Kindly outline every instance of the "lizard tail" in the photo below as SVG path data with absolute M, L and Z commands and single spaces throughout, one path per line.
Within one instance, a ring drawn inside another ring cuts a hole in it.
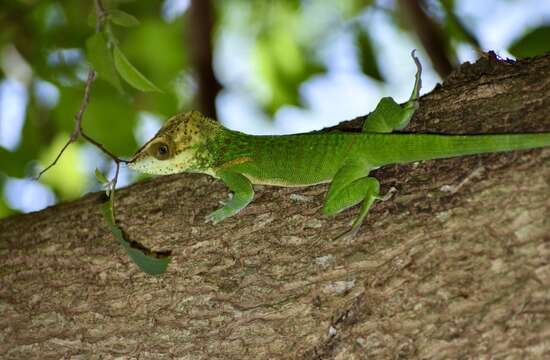
M 382 162 L 378 165 L 410 162 L 433 159 L 497 152 L 528 149 L 550 146 L 550 133 L 526 133 L 522 134 L 469 135 L 446 135 L 424 134 L 389 134 L 384 138 L 380 137 L 381 143 L 374 149 L 375 157 Z

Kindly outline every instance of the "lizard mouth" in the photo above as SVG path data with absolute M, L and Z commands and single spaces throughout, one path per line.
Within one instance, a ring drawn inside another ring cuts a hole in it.
M 130 167 L 137 159 L 139 154 L 139 151 L 137 152 L 127 161 L 126 160 L 126 164 Z
M 131 169 L 136 170 L 138 170 L 140 167 L 140 161 L 139 153 L 136 153 L 131 159 L 126 162 L 126 166 Z
M 137 150 L 131 158 L 126 162 L 128 165 L 135 162 L 139 158 L 142 153 L 143 149 L 150 143 L 148 142 L 145 144 Z
M 131 169 L 136 170 L 140 167 L 140 160 L 144 159 L 143 158 L 143 151 L 142 151 L 145 146 L 145 145 L 137 151 L 130 159 L 126 161 L 126 166 Z

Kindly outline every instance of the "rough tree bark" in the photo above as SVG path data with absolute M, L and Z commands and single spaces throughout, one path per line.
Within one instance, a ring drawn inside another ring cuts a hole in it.
M 330 219 L 320 214 L 325 185 L 301 189 L 258 188 L 255 202 L 239 215 L 216 226 L 204 223 L 204 218 L 228 193 L 221 183 L 202 175 L 165 176 L 118 191 L 118 215 L 122 227 L 135 239 L 156 250 L 172 249 L 175 258 L 167 273 L 155 278 L 139 272 L 111 237 L 99 212 L 100 193 L 34 213 L 0 220 L 0 353 L 6 358 L 112 358 L 122 356 L 152 359 L 177 358 L 199 359 L 294 358 L 318 359 L 389 358 L 517 358 L 550 356 L 550 153 L 549 149 L 425 162 L 382 169 L 375 174 L 384 185 L 383 192 L 395 185 L 397 192 L 391 200 L 376 205 L 359 235 L 351 241 L 332 241 L 333 237 L 345 228 L 357 208 Z M 514 63 L 488 58 L 461 66 L 439 87 L 424 97 L 408 131 L 467 133 L 550 131 L 550 55 Z M 358 120 L 344 126 L 357 127 Z

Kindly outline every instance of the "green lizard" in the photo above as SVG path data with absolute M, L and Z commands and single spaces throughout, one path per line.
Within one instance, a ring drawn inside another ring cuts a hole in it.
M 550 145 L 550 133 L 483 135 L 450 135 L 394 133 L 407 125 L 417 107 L 420 87 L 421 65 L 413 53 L 413 58 L 417 66 L 416 80 L 412 94 L 408 102 L 401 106 L 391 98 L 383 98 L 366 120 L 361 132 L 318 132 L 278 136 L 255 136 L 227 129 L 196 111 L 179 114 L 169 119 L 153 138 L 137 151 L 129 163 L 129 167 L 142 172 L 159 175 L 186 172 L 204 173 L 222 180 L 234 194 L 222 207 L 207 216 L 207 220 L 216 223 L 239 212 L 253 200 L 254 193 L 252 184 L 260 184 L 290 187 L 311 185 L 331 182 L 323 208 L 324 214 L 333 215 L 357 204 L 362 204 L 348 234 L 355 234 L 375 200 L 379 200 L 379 181 L 368 175 L 370 171 L 385 165 L 484 153 L 536 148 Z

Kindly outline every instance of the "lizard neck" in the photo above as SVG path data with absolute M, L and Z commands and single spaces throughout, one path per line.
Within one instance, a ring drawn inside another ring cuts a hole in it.
M 226 164 L 239 157 L 246 156 L 249 152 L 246 145 L 252 135 L 248 135 L 240 132 L 230 130 L 218 125 L 214 131 L 209 131 L 209 136 L 205 136 L 203 141 L 196 145 L 194 152 L 193 161 L 188 171 L 208 174 L 212 176 L 216 176 L 216 171 L 221 168 Z
M 251 156 L 250 143 L 256 138 L 252 135 L 248 135 L 240 132 L 227 129 L 221 126 L 213 134 L 213 136 L 206 137 L 204 142 L 197 146 L 195 153 L 195 161 L 190 171 L 203 173 L 215 176 L 216 172 L 236 160 Z

